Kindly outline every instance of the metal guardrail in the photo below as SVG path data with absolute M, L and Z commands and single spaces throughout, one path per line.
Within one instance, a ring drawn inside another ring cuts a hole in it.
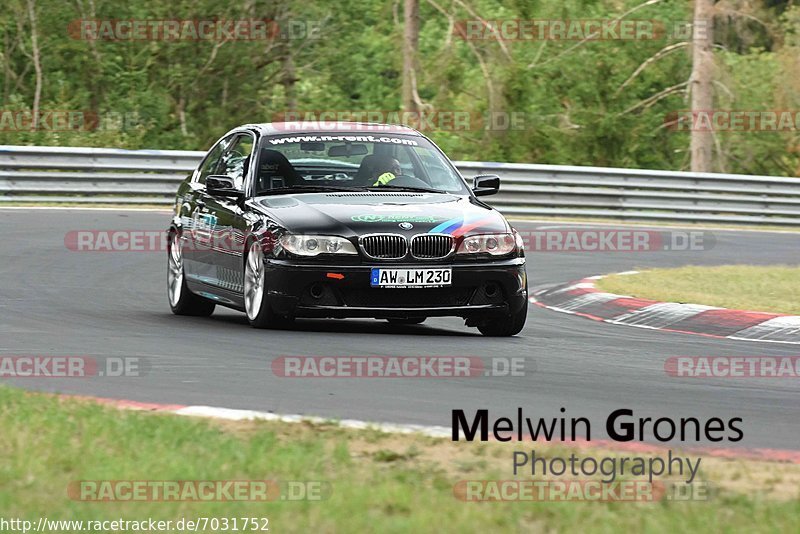
M 485 199 L 507 215 L 535 216 L 594 217 L 633 220 L 791 225 L 800 225 L 800 178 L 567 166 L 478 162 L 455 162 L 458 169 L 467 178 L 480 174 L 497 174 L 502 178 L 500 194 Z M 0 203 L 17 202 L 124 203 L 170 204 L 179 182 L 196 167 L 204 153 L 196 151 L 127 150 L 92 148 L 0 146 Z

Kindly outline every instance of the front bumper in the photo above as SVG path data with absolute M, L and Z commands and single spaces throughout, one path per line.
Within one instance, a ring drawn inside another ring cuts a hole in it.
M 452 316 L 475 319 L 491 315 L 512 313 L 522 309 L 527 299 L 527 283 L 524 258 L 516 257 L 498 261 L 443 264 L 417 264 L 334 265 L 304 264 L 284 260 L 266 259 L 267 296 L 274 311 L 282 315 L 298 317 L 336 317 L 408 318 L 415 317 Z M 441 288 L 397 289 L 370 287 L 370 272 L 373 267 L 398 268 L 419 268 L 424 267 L 451 267 L 453 285 Z

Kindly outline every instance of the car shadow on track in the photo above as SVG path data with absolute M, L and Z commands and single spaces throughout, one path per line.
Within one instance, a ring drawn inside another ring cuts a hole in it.
M 298 319 L 289 327 L 271 330 L 277 332 L 297 332 L 340 333 L 394 335 L 434 336 L 451 337 L 483 337 L 476 331 L 452 330 L 429 325 L 405 325 L 391 324 L 382 320 L 332 319 Z M 162 315 L 167 320 L 190 321 L 194 324 L 201 325 L 208 328 L 210 322 L 221 324 L 230 324 L 250 328 L 247 319 L 243 314 L 229 313 L 216 313 L 209 318 L 199 317 L 176 317 L 170 314 Z M 454 326 L 458 325 L 459 319 L 453 317 Z

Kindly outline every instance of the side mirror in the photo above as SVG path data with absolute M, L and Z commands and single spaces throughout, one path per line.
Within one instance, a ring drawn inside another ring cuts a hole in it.
M 224 175 L 211 175 L 206 178 L 206 189 L 209 195 L 215 196 L 240 198 L 243 194 L 243 192 L 235 187 L 234 181 L 231 177 Z
M 500 178 L 496 175 L 482 175 L 474 177 L 473 181 L 473 193 L 477 196 L 483 196 L 492 195 L 498 193 L 500 186 Z

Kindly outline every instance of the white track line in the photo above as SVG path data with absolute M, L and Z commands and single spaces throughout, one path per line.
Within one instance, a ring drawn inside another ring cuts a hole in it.
M 118 207 L 98 207 L 64 206 L 0 206 L 0 211 L 5 210 L 59 210 L 82 211 L 131 211 L 148 212 L 171 213 L 174 211 L 168 208 L 154 208 Z
M 254 420 L 296 423 L 306 422 L 314 424 L 334 424 L 338 427 L 357 430 L 372 429 L 387 433 L 404 434 L 418 433 L 431 437 L 451 437 L 451 430 L 445 427 L 408 424 L 374 423 L 351 419 L 340 420 L 300 415 L 286 415 L 248 410 L 232 409 L 204 406 L 189 406 L 178 409 L 173 412 L 179 415 L 216 418 L 235 421 Z

